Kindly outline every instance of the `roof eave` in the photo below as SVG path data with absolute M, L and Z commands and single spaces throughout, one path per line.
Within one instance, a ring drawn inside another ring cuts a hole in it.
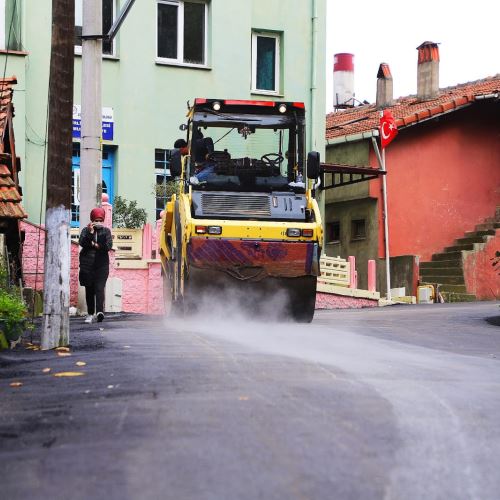
M 379 133 L 378 129 L 372 129 L 370 130 L 345 136 L 340 136 L 332 138 L 326 140 L 326 145 L 337 145 L 342 143 L 351 142 L 356 142 L 372 138 L 373 137 L 378 137 Z

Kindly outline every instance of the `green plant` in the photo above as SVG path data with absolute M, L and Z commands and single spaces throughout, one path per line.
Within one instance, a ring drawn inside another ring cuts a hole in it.
M 156 198 L 162 198 L 168 201 L 172 195 L 177 193 L 178 183 L 174 181 L 168 181 L 164 183 L 158 183 L 153 186 L 154 190 L 152 194 L 154 194 Z
M 5 288 L 0 288 L 0 320 L 2 324 L 0 328 L 4 333 L 8 340 L 16 340 L 22 333 L 24 329 L 24 324 L 27 314 L 27 309 L 24 302 L 14 289 L 12 291 Z
M 142 227 L 147 222 L 147 213 L 145 209 L 137 207 L 137 201 L 129 201 L 119 196 L 114 197 L 113 210 L 113 227 L 133 229 Z

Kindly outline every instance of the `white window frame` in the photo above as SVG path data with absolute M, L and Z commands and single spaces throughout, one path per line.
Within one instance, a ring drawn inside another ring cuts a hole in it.
M 114 39 L 112 42 L 112 50 L 111 54 L 102 54 L 104 58 L 116 58 L 116 44 Z M 75 0 L 75 27 L 76 25 L 76 11 L 79 3 L 82 11 L 82 27 L 83 25 L 83 2 L 86 0 Z M 112 17 L 113 23 L 116 19 L 117 11 L 117 0 L 112 0 L 113 12 Z M 82 55 L 82 46 L 76 45 L 74 47 L 74 53 L 78 55 Z M 0 0 L 1 2 L 6 0 Z
M 266 32 L 252 31 L 252 76 L 251 89 L 252 93 L 255 93 L 269 95 L 280 95 L 281 83 L 280 67 L 281 61 L 281 34 L 274 32 Z M 275 38 L 275 48 L 276 52 L 275 63 L 275 89 L 271 91 L 257 88 L 257 41 L 259 37 Z
M 6 0 L 0 0 L 0 50 L 5 50 L 6 48 L 6 37 L 5 26 L 6 20 L 5 16 L 6 12 Z
M 198 3 L 203 4 L 205 8 L 204 19 L 204 52 L 203 56 L 204 62 L 203 64 L 188 63 L 184 62 L 184 6 L 185 0 L 157 0 L 156 17 L 156 62 L 162 64 L 174 65 L 198 68 L 208 68 L 207 60 L 208 54 L 208 1 L 204 0 L 189 0 L 189 3 Z M 160 4 L 178 6 L 177 29 L 177 58 L 167 58 L 158 56 L 158 7 Z

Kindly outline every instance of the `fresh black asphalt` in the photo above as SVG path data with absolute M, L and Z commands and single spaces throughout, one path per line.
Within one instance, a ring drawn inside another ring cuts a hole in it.
M 443 304 L 355 310 L 318 311 L 311 325 L 251 321 L 247 318 L 206 313 L 190 321 L 165 321 L 161 318 L 122 314 L 107 317 L 102 324 L 85 325 L 80 318 L 71 320 L 71 356 L 34 350 L 25 342 L 12 351 L 0 353 L 0 496 L 1 500 L 34 499 L 173 499 L 177 500 L 296 499 L 464 499 L 493 500 L 500 498 L 500 302 L 467 304 Z M 55 377 L 56 372 L 83 372 L 77 377 Z M 37 330 L 31 339 L 36 346 L 40 334 Z

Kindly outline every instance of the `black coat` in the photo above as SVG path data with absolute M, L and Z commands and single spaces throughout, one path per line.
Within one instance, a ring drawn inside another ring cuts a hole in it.
M 96 281 L 107 280 L 109 273 L 109 251 L 112 247 L 112 238 L 110 229 L 106 227 L 96 229 L 93 235 L 86 226 L 80 234 L 79 243 L 82 248 L 80 252 L 79 259 L 80 268 L 79 277 L 80 285 L 85 286 L 92 286 Z M 92 241 L 96 241 L 99 245 L 99 249 L 93 248 Z

